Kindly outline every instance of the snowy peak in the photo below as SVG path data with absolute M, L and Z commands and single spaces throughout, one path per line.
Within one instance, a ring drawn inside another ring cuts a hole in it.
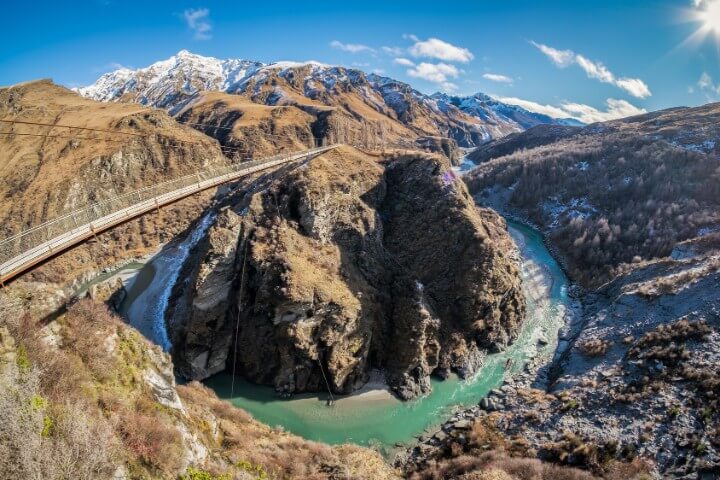
M 197 55 L 186 50 L 182 50 L 168 59 L 157 62 L 148 67 L 135 70 L 124 68 L 105 74 L 92 85 L 77 90 L 82 95 L 100 101 L 109 101 L 128 100 L 167 109 L 174 113 L 183 106 L 185 100 L 198 92 L 215 90 L 228 91 L 232 90 L 264 66 L 260 62 L 233 59 L 225 60 Z
M 431 96 L 442 104 L 452 104 L 464 112 L 472 116 L 477 117 L 489 122 L 516 124 L 519 132 L 540 124 L 552 124 L 576 126 L 580 126 L 584 124 L 572 119 L 558 119 L 542 114 L 529 111 L 521 107 L 501 102 L 484 93 L 479 92 L 471 96 L 462 97 L 452 96 L 438 92 Z
M 206 57 L 183 50 L 169 58 L 135 70 L 122 68 L 101 76 L 94 84 L 76 90 L 82 95 L 100 101 L 116 101 L 135 102 L 168 110 L 170 114 L 176 115 L 197 100 L 201 92 L 215 91 L 244 96 L 254 102 L 268 105 L 293 104 L 338 107 L 356 119 L 379 115 L 391 122 L 398 122 L 420 135 L 435 135 L 452 137 L 462 147 L 472 147 L 502 136 L 525 129 L 540 123 L 557 123 L 553 119 L 498 102 L 483 94 L 477 94 L 471 97 L 454 97 L 443 94 L 425 95 L 403 82 L 354 69 L 324 64 L 316 61 L 296 62 L 285 61 L 266 64 L 249 60 Z

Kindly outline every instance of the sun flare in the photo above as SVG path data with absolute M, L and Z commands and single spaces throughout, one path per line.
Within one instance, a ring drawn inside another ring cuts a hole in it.
M 700 8 L 697 13 L 698 14 L 698 18 L 702 23 L 702 28 L 706 30 L 708 34 L 713 32 L 716 36 L 720 35 L 720 0 L 710 0 L 700 4 Z

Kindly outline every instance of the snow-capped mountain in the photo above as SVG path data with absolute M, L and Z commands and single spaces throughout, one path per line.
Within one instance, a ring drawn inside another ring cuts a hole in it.
M 523 130 L 542 124 L 555 124 L 569 126 L 583 126 L 583 123 L 571 118 L 557 119 L 544 114 L 531 112 L 521 107 L 501 102 L 483 93 L 477 93 L 471 96 L 462 97 L 449 95 L 441 93 L 437 93 L 432 96 L 439 102 L 448 103 L 453 105 L 469 115 L 479 118 L 488 122 L 507 123 L 515 123 Z
M 100 101 L 109 101 L 128 100 L 169 110 L 171 114 L 188 99 L 200 91 L 235 91 L 241 83 L 259 71 L 264 65 L 258 62 L 231 59 L 221 60 L 211 57 L 203 57 L 183 50 L 168 59 L 154 63 L 148 67 L 135 70 L 124 68 L 102 75 L 94 84 L 77 90 L 81 95 Z
M 94 84 L 76 90 L 82 95 L 100 101 L 119 101 L 136 102 L 168 110 L 171 115 L 178 115 L 190 108 L 207 92 L 217 91 L 244 97 L 255 103 L 267 105 L 293 105 L 307 111 L 330 107 L 341 110 L 350 121 L 378 124 L 388 123 L 381 128 L 404 136 L 407 130 L 417 136 L 437 136 L 453 138 L 461 147 L 472 147 L 540 123 L 560 123 L 552 118 L 498 102 L 483 94 L 467 97 L 453 97 L 443 94 L 425 95 L 403 82 L 353 69 L 312 62 L 280 62 L 268 64 L 253 61 L 233 59 L 222 60 L 198 55 L 183 50 L 170 58 L 136 70 L 122 68 L 101 76 Z

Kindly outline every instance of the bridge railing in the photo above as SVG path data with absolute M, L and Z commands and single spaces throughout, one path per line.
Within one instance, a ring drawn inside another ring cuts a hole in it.
M 268 158 L 221 167 L 211 168 L 129 192 L 96 202 L 75 210 L 33 227 L 27 229 L 0 241 L 0 265 L 26 252 L 55 238 L 80 227 L 89 224 L 113 213 L 171 192 L 188 187 L 199 186 L 204 181 L 230 174 L 238 174 L 264 164 L 271 163 L 297 154 L 298 152 L 279 154 Z M 326 147 L 321 147 L 305 151 L 308 154 L 326 149 Z

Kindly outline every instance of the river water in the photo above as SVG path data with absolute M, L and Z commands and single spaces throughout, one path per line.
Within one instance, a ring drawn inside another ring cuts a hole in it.
M 217 375 L 206 382 L 219 396 L 248 411 L 257 419 L 272 426 L 278 425 L 305 438 L 333 444 L 350 442 L 365 445 L 371 445 L 387 451 L 397 444 L 410 444 L 415 437 L 447 420 L 457 410 L 477 404 L 492 389 L 501 385 L 505 375 L 520 371 L 530 358 L 539 356 L 550 361 L 557 344 L 557 331 L 564 323 L 565 314 L 571 303 L 567 293 L 568 282 L 563 272 L 545 247 L 539 234 L 530 228 L 512 221 L 508 221 L 510 233 L 515 241 L 521 254 L 521 271 L 528 315 L 517 341 L 504 352 L 488 356 L 483 367 L 472 379 L 464 380 L 453 377 L 444 381 L 432 380 L 433 393 L 414 401 L 402 402 L 393 397 L 383 386 L 380 372 L 362 391 L 350 396 L 337 398 L 331 407 L 326 405 L 327 395 L 298 395 L 289 400 L 279 399 L 271 387 L 254 385 L 237 377 L 233 383 L 229 374 Z M 505 365 L 508 358 L 513 359 L 510 369 L 506 372 Z
M 164 316 L 173 288 L 178 280 L 179 274 L 193 247 L 202 239 L 216 215 L 211 212 L 202 217 L 183 240 L 166 246 L 144 266 L 126 288 L 129 293 L 120 308 L 120 313 L 128 322 L 148 339 L 154 343 L 162 347 L 164 351 L 169 351 L 171 345 L 164 320 Z
M 381 372 L 375 372 L 374 377 L 361 391 L 349 396 L 336 398 L 333 406 L 326 406 L 327 394 L 298 395 L 288 400 L 279 398 L 272 387 L 255 385 L 240 378 L 233 379 L 227 374 L 217 375 L 205 381 L 219 396 L 248 411 L 258 420 L 272 426 L 278 426 L 306 438 L 333 444 L 350 442 L 365 445 L 371 445 L 388 452 L 397 444 L 410 444 L 418 436 L 450 418 L 456 410 L 475 405 L 492 389 L 502 385 L 505 375 L 520 371 L 528 360 L 539 357 L 549 362 L 557 345 L 557 331 L 563 326 L 566 312 L 570 306 L 567 290 L 568 283 L 563 271 L 544 246 L 541 236 L 535 231 L 519 223 L 508 221 L 509 231 L 520 252 L 523 288 L 527 301 L 527 317 L 517 341 L 504 352 L 488 356 L 481 370 L 471 379 L 463 380 L 453 377 L 446 380 L 432 380 L 433 390 L 431 394 L 410 402 L 400 402 L 384 387 Z M 199 222 L 184 240 L 163 249 L 143 268 L 130 284 L 128 297 L 121 308 L 126 319 L 149 339 L 167 350 L 170 346 L 164 322 L 164 313 L 172 287 L 179 279 L 179 272 L 191 249 L 204 235 L 213 218 L 209 214 Z M 508 357 L 514 361 L 506 372 L 505 365 Z

